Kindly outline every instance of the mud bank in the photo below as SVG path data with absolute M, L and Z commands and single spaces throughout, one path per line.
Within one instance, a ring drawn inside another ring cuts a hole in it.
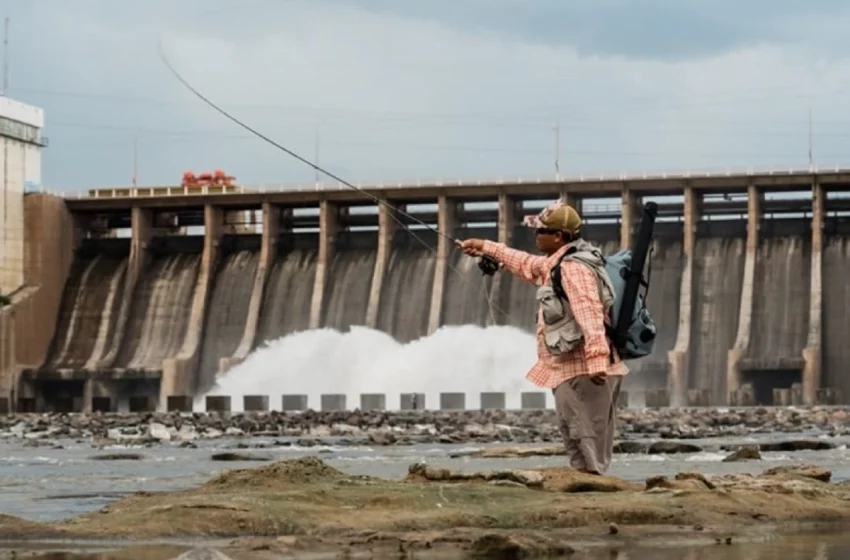
M 125 539 L 133 541 L 178 538 L 226 539 L 227 546 L 258 551 L 295 552 L 315 551 L 390 552 L 398 559 L 420 551 L 448 557 L 508 558 L 564 554 L 588 546 L 632 547 L 663 538 L 697 543 L 736 542 L 783 531 L 792 531 L 811 523 L 850 521 L 850 484 L 830 484 L 830 471 L 814 466 L 770 468 L 758 476 L 742 475 L 708 476 L 697 473 L 680 473 L 673 478 L 653 477 L 638 485 L 611 477 L 593 477 L 565 468 L 553 468 L 463 473 L 421 464 L 411 465 L 405 481 L 346 475 L 315 457 L 276 462 L 259 468 L 229 471 L 192 490 L 167 493 L 138 493 L 91 513 L 57 523 L 40 524 L 0 515 L 0 539 Z
M 560 441 L 553 410 L 538 411 L 386 412 L 377 411 L 225 414 L 212 413 L 79 414 L 14 415 L 0 417 L 0 438 L 20 437 L 30 439 L 89 438 L 106 441 L 134 439 L 142 442 L 177 441 L 246 436 L 289 437 L 311 439 L 326 437 L 349 438 L 338 443 L 393 445 L 420 443 L 475 443 L 498 442 L 527 443 Z M 727 436 L 741 436 L 757 433 L 794 433 L 812 431 L 833 435 L 850 435 L 850 409 L 813 407 L 809 408 L 685 409 L 662 409 L 624 410 L 619 412 L 618 432 L 621 438 L 650 437 L 682 439 Z

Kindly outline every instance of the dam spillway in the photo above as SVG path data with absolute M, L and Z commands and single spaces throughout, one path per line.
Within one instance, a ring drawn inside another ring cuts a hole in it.
M 20 398 L 30 399 L 51 370 L 76 379 L 119 377 L 135 372 L 160 386 L 147 395 L 161 408 L 167 396 L 200 394 L 265 346 L 284 337 L 325 328 L 344 332 L 357 327 L 379 330 L 402 345 L 424 340 L 443 327 L 514 327 L 518 335 L 513 344 L 527 345 L 535 328 L 534 287 L 503 272 L 484 278 L 475 260 L 462 256 L 451 241 L 417 225 L 410 233 L 391 222 L 382 209 L 354 195 L 271 194 L 252 207 L 243 193 L 224 198 L 194 196 L 185 210 L 180 199 L 91 198 L 65 202 L 76 216 L 81 238 L 53 328 L 53 340 L 41 363 L 20 365 Z M 841 276 L 848 259 L 847 202 L 839 196 L 845 176 L 800 175 L 785 188 L 774 179 L 755 187 L 752 177 L 725 178 L 722 186 L 690 179 L 666 190 L 660 179 L 644 184 L 636 180 L 612 190 L 608 183 L 581 182 L 469 189 L 375 191 L 423 222 L 459 239 L 472 236 L 500 240 L 520 249 L 534 251 L 533 234 L 517 222 L 560 195 L 579 208 L 586 220 L 584 237 L 611 255 L 634 238 L 640 201 L 658 199 L 661 210 L 650 257 L 648 304 L 659 331 L 652 355 L 629 363 L 628 391 L 667 390 L 673 402 L 686 403 L 693 392 L 707 391 L 711 405 L 726 405 L 742 391 L 756 391 L 758 401 L 772 398 L 773 390 L 799 390 L 807 403 L 848 398 L 850 387 L 844 376 L 847 290 Z M 263 216 L 262 221 L 239 233 L 226 233 L 226 215 L 250 212 Z M 269 373 L 304 384 L 284 359 L 266 365 Z M 810 198 L 771 199 L 771 192 L 808 190 Z M 522 356 L 513 373 L 520 384 L 528 356 L 516 347 Z M 130 234 L 128 239 L 108 234 L 122 228 Z M 186 232 L 203 226 L 203 234 Z

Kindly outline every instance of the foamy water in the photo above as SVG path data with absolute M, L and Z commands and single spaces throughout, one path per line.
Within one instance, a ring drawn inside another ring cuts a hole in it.
M 361 393 L 386 393 L 387 409 L 398 409 L 400 393 L 425 393 L 428 408 L 436 408 L 441 392 L 466 392 L 466 408 L 473 409 L 480 407 L 480 392 L 505 392 L 507 408 L 520 408 L 520 392 L 541 390 L 525 379 L 525 375 L 536 359 L 536 347 L 533 335 L 514 327 L 504 326 L 483 327 L 465 325 L 443 327 L 431 335 L 406 344 L 399 343 L 386 333 L 363 327 L 354 327 L 344 333 L 331 329 L 324 329 L 299 332 L 268 343 L 255 351 L 241 364 L 228 371 L 207 394 L 233 396 L 232 411 L 242 411 L 241 395 L 269 395 L 271 409 L 279 409 L 281 394 L 308 394 L 308 407 L 318 408 L 321 394 L 347 394 L 348 409 L 357 407 Z M 204 410 L 204 395 L 197 397 L 196 410 Z M 551 395 L 547 395 L 547 401 L 551 407 Z

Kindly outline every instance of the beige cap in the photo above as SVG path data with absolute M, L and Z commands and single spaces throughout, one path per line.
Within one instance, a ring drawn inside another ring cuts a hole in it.
M 582 221 L 581 217 L 577 211 L 563 200 L 559 200 L 544 208 L 539 214 L 525 217 L 522 224 L 535 229 L 542 228 L 554 229 L 568 232 L 573 235 L 577 234 L 580 230 L 582 225 Z

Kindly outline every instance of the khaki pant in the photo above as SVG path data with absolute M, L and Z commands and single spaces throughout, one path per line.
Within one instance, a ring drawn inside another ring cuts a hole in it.
M 610 466 L 613 447 L 616 407 L 621 384 L 621 376 L 607 376 L 604 384 L 596 385 L 588 375 L 582 375 L 564 382 L 553 390 L 560 425 L 571 467 L 603 474 Z

